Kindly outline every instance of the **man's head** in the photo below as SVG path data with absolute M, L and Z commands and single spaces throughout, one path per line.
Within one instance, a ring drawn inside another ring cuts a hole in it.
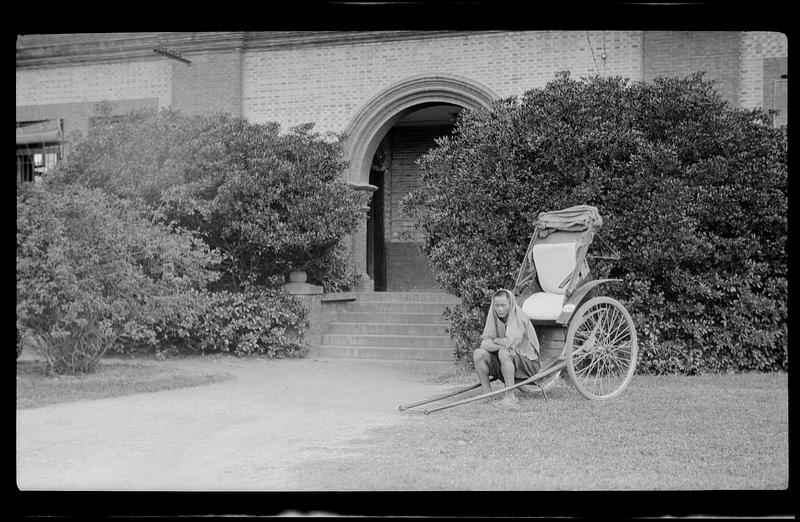
M 499 290 L 493 294 L 492 305 L 494 309 L 496 314 L 502 319 L 506 318 L 509 312 L 510 304 L 510 300 L 507 291 Z

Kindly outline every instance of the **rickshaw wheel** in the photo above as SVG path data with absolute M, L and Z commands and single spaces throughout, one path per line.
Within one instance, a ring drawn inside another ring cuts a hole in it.
M 579 392 L 588 399 L 601 400 L 610 399 L 619 395 L 629 384 L 634 374 L 638 347 L 635 326 L 627 310 L 615 299 L 603 296 L 590 299 L 577 310 L 568 328 L 566 339 L 566 367 L 571 382 Z

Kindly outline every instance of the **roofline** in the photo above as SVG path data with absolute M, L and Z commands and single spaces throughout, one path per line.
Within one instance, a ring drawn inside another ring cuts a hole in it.
M 105 63 L 157 57 L 153 49 L 162 46 L 179 53 L 221 52 L 239 49 L 246 50 L 270 50 L 320 46 L 329 46 L 416 39 L 427 39 L 478 34 L 495 33 L 501 31 L 420 31 L 403 30 L 399 31 L 281 31 L 259 32 L 160 32 L 116 34 L 110 36 L 105 33 L 87 33 L 88 40 L 67 42 L 53 34 L 50 42 L 26 45 L 24 35 L 17 38 L 16 67 L 21 68 Z M 48 40 L 48 35 L 36 35 L 38 40 Z

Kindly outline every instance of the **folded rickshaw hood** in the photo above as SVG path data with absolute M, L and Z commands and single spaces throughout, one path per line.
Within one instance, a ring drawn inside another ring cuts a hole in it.
M 540 229 L 577 232 L 596 228 L 602 225 L 603 221 L 596 207 L 585 205 L 579 205 L 560 210 L 540 213 L 537 218 L 536 226 Z

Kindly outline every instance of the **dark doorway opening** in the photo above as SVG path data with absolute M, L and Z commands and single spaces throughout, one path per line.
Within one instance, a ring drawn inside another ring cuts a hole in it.
M 367 274 L 373 279 L 375 291 L 386 291 L 386 257 L 384 231 L 384 171 L 373 167 L 370 171 L 369 184 L 378 187 L 373 193 L 367 220 Z

